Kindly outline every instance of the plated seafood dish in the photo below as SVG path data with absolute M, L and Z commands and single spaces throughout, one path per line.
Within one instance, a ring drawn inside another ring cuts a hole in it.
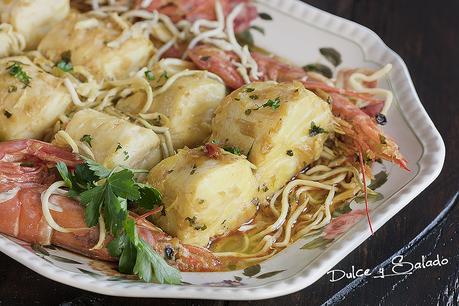
M 387 115 L 394 99 L 393 93 L 377 84 L 392 71 L 390 63 L 376 70 L 363 67 L 341 68 L 341 53 L 325 45 L 319 51 L 322 61 L 299 66 L 255 44 L 251 32 L 265 32 L 254 20 L 271 20 L 270 14 L 259 12 L 250 0 L 118 0 L 98 1 L 40 0 L 0 0 L 0 233 L 36 245 L 52 245 L 98 260 L 116 263 L 118 271 L 149 282 L 181 284 L 181 272 L 216 272 L 248 268 L 274 256 L 300 238 L 311 237 L 324 229 L 343 205 L 357 199 L 361 214 L 367 218 L 369 231 L 373 231 L 367 203 L 377 198 L 373 165 L 387 161 L 409 171 L 407 162 L 393 139 L 380 129 L 391 122 Z

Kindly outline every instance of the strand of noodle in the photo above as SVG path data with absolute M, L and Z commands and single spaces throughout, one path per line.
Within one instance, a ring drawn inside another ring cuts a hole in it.
M 128 23 L 127 23 L 115 12 L 111 13 L 110 12 L 109 16 L 116 25 L 118 25 L 121 29 L 122 30 L 126 30 L 130 27 Z
M 52 194 L 58 189 L 62 187 L 66 186 L 65 181 L 57 181 L 48 187 L 48 189 L 41 194 L 42 212 L 45 219 L 50 227 L 59 232 L 68 233 L 84 230 L 88 230 L 90 228 L 66 228 L 62 227 L 56 223 L 52 216 L 50 212 L 49 207 L 50 202 L 49 201 Z
M 264 256 L 257 257 L 253 258 L 245 258 L 241 259 L 242 261 L 247 262 L 262 261 L 272 257 L 273 256 L 277 253 L 277 250 L 272 250 L 274 251 Z
M 256 239 L 261 237 L 277 229 L 282 225 L 286 218 L 288 211 L 289 207 L 288 198 L 290 191 L 297 186 L 303 185 L 325 189 L 330 190 L 335 188 L 330 186 L 316 182 L 305 180 L 298 179 L 290 182 L 286 185 L 282 194 L 282 201 L 281 212 L 277 220 L 270 226 L 264 230 L 253 236 L 252 239 Z
M 95 109 L 99 111 L 101 111 L 106 107 L 111 105 L 111 99 L 117 96 L 118 90 L 117 88 L 113 88 L 107 92 L 102 100 L 102 101 Z
M 278 210 L 276 209 L 275 204 L 277 199 L 282 192 L 283 190 L 281 189 L 273 195 L 270 201 L 269 205 L 271 210 L 274 215 L 274 216 L 279 217 L 280 214 Z
M 317 172 L 329 171 L 333 170 L 327 166 L 323 165 L 317 165 L 311 168 L 307 171 L 304 174 L 308 176 Z
M 144 106 L 141 111 L 143 113 L 147 111 L 151 106 L 153 102 L 153 92 L 151 87 L 147 80 L 144 79 L 144 78 L 135 77 L 125 80 L 116 81 L 112 81 L 109 83 L 113 86 L 118 86 L 120 87 L 129 85 L 134 86 L 145 91 L 146 95 L 146 102 Z
M 343 157 L 332 161 L 327 165 L 332 168 L 340 166 L 344 163 L 345 163 L 347 159 L 346 157 Z
M 136 118 L 136 120 L 137 120 L 146 127 L 152 129 L 155 133 L 159 133 L 164 134 L 165 138 L 165 142 L 167 147 L 168 152 L 168 156 L 175 154 L 175 151 L 173 145 L 172 139 L 169 128 L 165 127 L 160 127 L 154 126 L 152 125 L 142 118 Z
M 341 182 L 342 181 L 344 181 L 347 175 L 347 173 L 343 173 L 331 179 L 324 181 L 321 182 L 324 184 L 331 185 L 335 185 Z
M 331 149 L 326 146 L 324 146 L 323 149 L 325 151 L 331 155 L 335 158 L 336 158 L 335 154 Z
M 88 102 L 89 103 L 83 103 L 80 99 L 77 93 L 73 84 L 68 77 L 64 79 L 64 84 L 68 91 L 72 99 L 73 105 L 74 103 L 77 107 L 82 108 L 90 107 L 92 103 Z
M 295 234 L 295 237 L 301 237 L 308 233 L 309 231 L 320 228 L 324 226 L 330 222 L 331 218 L 330 206 L 331 206 L 335 192 L 335 188 L 333 187 L 329 192 L 325 201 L 324 206 L 321 210 L 317 211 L 321 213 L 314 216 L 315 220 L 315 221 L 306 227 L 302 229 Z M 322 218 L 323 212 L 322 214 L 322 209 L 325 210 L 325 215 L 323 219 Z M 319 220 L 322 220 L 319 222 L 315 222 Z
M 343 180 L 344 181 L 342 181 L 339 183 L 343 188 L 348 189 L 352 189 L 356 187 L 356 186 L 355 182 L 352 181 L 348 183 Z
M 221 252 L 213 253 L 215 256 L 220 257 L 231 257 L 246 258 L 257 257 L 266 253 L 273 244 L 275 240 L 274 236 L 266 235 L 260 242 L 259 244 L 260 246 L 264 244 L 264 246 L 258 251 L 254 253 L 250 253 L 232 252 Z
M 79 154 L 79 150 L 78 146 L 68 133 L 62 130 L 57 132 L 55 137 L 60 138 L 66 142 L 71 148 L 73 153 L 78 154 Z
M 188 50 L 193 48 L 201 41 L 206 38 L 209 38 L 216 35 L 216 34 L 221 33 L 224 29 L 225 24 L 224 23 L 224 15 L 222 6 L 220 1 L 218 0 L 216 1 L 215 2 L 215 11 L 217 19 L 216 26 L 216 28 L 199 34 L 192 39 L 187 48 Z M 198 30 L 195 32 L 199 33 L 199 25 L 198 23 L 197 28 Z M 192 29 L 196 26 L 194 25 L 193 24 Z
M 146 10 L 131 10 L 121 15 L 122 18 L 141 18 L 147 20 L 151 20 L 157 22 L 158 20 L 158 15 L 157 11 L 151 12 L 150 12 Z
M 59 114 L 59 120 L 64 124 L 68 123 L 70 120 L 65 114 L 61 114 L 60 116 Z
M 309 176 L 307 171 L 306 174 L 300 174 L 298 177 L 302 179 L 308 180 L 312 180 L 317 181 L 326 179 L 337 174 L 339 174 L 345 172 L 352 172 L 352 169 L 349 167 L 338 167 L 340 168 L 336 168 L 330 171 L 328 171 L 322 174 L 310 175 Z
M 323 150 L 320 155 L 320 157 L 330 160 L 334 159 L 334 156 Z
M 242 248 L 239 252 L 243 253 L 246 252 L 249 247 L 250 243 L 250 240 L 247 234 L 245 232 L 243 235 L 244 240 L 244 244 Z
M 97 160 L 96 159 L 92 151 L 89 146 L 85 143 L 79 142 L 79 147 L 83 152 L 84 153 L 93 160 Z
M 258 66 L 255 60 L 251 56 L 247 46 L 241 47 L 237 41 L 234 31 L 234 21 L 239 14 L 243 8 L 245 4 L 240 2 L 227 17 L 226 22 L 226 31 L 229 42 L 234 46 L 234 52 L 240 57 L 242 65 L 247 66 L 250 70 L 250 74 L 253 79 L 257 80 L 259 79 L 258 72 Z
M 180 34 L 180 32 L 168 16 L 162 14 L 158 14 L 158 17 L 161 22 L 163 22 L 166 27 L 171 33 L 174 37 L 178 37 Z
M 155 54 L 149 61 L 147 66 L 150 68 L 157 62 L 159 61 L 159 60 L 166 51 L 168 50 L 176 43 L 177 39 L 175 38 L 173 39 L 172 39 L 159 48 Z
M 104 219 L 102 214 L 100 212 L 99 219 L 99 239 L 96 245 L 89 249 L 90 250 L 98 250 L 103 248 L 104 247 L 104 243 L 106 236 L 106 231 Z
M 353 73 L 349 78 L 349 82 L 352 87 L 358 92 L 367 93 L 377 95 L 381 95 L 385 96 L 385 102 L 383 108 L 381 112 L 382 114 L 386 114 L 391 105 L 393 101 L 393 94 L 391 91 L 380 88 L 367 88 L 361 84 L 364 82 L 373 82 L 378 80 L 385 76 L 390 72 L 392 68 L 392 64 L 387 64 L 382 68 L 370 75 L 369 76 L 358 72 Z
M 303 212 L 307 205 L 309 200 L 307 198 L 300 206 L 296 208 L 296 210 L 292 213 L 290 217 L 287 221 L 285 228 L 285 232 L 283 241 L 275 243 L 274 242 L 274 247 L 284 247 L 288 245 L 290 241 L 292 228 L 300 215 Z

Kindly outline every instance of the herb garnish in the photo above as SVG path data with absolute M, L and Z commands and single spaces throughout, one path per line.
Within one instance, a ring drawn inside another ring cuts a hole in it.
M 294 154 L 293 150 L 289 149 L 291 150 L 287 150 L 286 153 L 288 156 L 293 156 Z
M 259 96 L 254 94 L 252 95 L 250 95 L 249 98 L 255 100 L 259 98 Z
M 275 100 L 270 99 L 265 103 L 264 104 L 253 109 L 247 109 L 245 112 L 246 115 L 250 115 L 252 111 L 255 111 L 261 109 L 261 108 L 270 107 L 274 110 L 278 109 L 280 106 L 280 98 L 278 97 L 274 99 Z
M 91 143 L 93 139 L 91 135 L 88 135 L 86 134 L 82 136 L 80 140 L 80 141 L 88 144 L 88 146 L 92 148 L 92 147 Z
M 31 77 L 27 75 L 27 74 L 22 68 L 22 63 L 18 62 L 12 62 L 14 63 L 7 68 L 10 75 L 13 76 L 26 86 L 24 86 L 24 88 L 28 86 L 30 86 L 31 78 Z
M 309 136 L 312 137 L 316 136 L 317 135 L 322 133 L 326 133 L 326 131 L 322 128 L 318 126 L 313 122 L 311 122 L 311 126 L 309 132 Z
M 147 69 L 144 73 L 145 76 L 147 80 L 152 81 L 156 78 L 155 77 L 152 71 L 148 70 Z
M 12 115 L 13 114 L 8 111 L 6 110 L 5 109 L 3 113 L 5 117 L 9 119 Z
M 166 80 L 170 79 L 169 78 L 168 74 L 166 70 L 164 70 L 162 74 L 161 73 L 160 78 L 164 78 Z
M 201 230 L 203 231 L 207 229 L 207 226 L 205 224 L 203 225 L 198 224 L 196 216 L 191 217 L 193 218 L 187 217 L 184 219 L 190 223 L 188 224 L 196 230 Z
M 101 213 L 105 221 L 107 229 L 114 238 L 108 245 L 110 256 L 119 257 L 119 271 L 128 274 L 135 274 L 145 281 L 150 282 L 156 279 L 159 283 L 179 284 L 181 279 L 179 271 L 168 265 L 164 259 L 157 253 L 138 234 L 135 222 L 128 214 L 127 205 L 128 200 L 146 209 L 151 209 L 159 204 L 161 200 L 161 194 L 155 189 L 147 185 L 134 182 L 134 170 L 126 169 L 117 172 L 110 170 L 91 160 L 87 159 L 83 164 L 77 165 L 74 171 L 70 172 L 64 163 L 58 162 L 56 167 L 69 190 L 69 195 L 73 197 L 79 197 L 81 202 L 85 207 L 85 223 L 90 227 L 97 225 Z
M 123 153 L 125 157 L 124 156 L 124 161 L 126 161 L 130 158 L 129 153 L 129 152 L 125 150 L 121 153 Z
M 116 148 L 115 151 L 116 152 L 121 149 L 122 149 L 122 145 L 119 143 L 118 143 Z
M 223 147 L 224 150 L 233 154 L 237 155 L 241 155 L 242 153 L 241 154 L 241 149 L 235 146 L 226 146 L 228 147 Z
M 73 70 L 73 66 L 71 62 L 71 53 L 70 51 L 66 51 L 61 54 L 61 59 L 56 65 L 58 68 L 65 72 L 69 72 Z
M 249 87 L 244 90 L 244 91 L 248 93 L 255 91 L 255 90 L 256 89 L 252 88 Z

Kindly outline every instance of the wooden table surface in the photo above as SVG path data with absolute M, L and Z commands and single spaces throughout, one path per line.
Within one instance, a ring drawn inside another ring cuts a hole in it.
M 383 1 L 345 0 L 311 0 L 307 2 L 327 11 L 362 24 L 373 30 L 394 50 L 405 60 L 424 106 L 443 137 L 447 150 L 445 166 L 438 179 L 370 238 L 338 264 L 334 269 L 350 271 L 352 266 L 373 269 L 383 267 L 397 254 L 403 254 L 404 261 L 419 262 L 422 255 L 433 259 L 437 254 L 448 259 L 448 264 L 441 267 L 418 270 L 411 275 L 389 277 L 381 279 L 342 280 L 330 283 L 329 276 L 325 276 L 309 287 L 299 292 L 275 299 L 250 302 L 251 305 L 317 305 L 322 304 L 379 305 L 459 305 L 459 237 L 458 233 L 459 207 L 456 196 L 459 189 L 459 45 L 459 1 L 442 1 L 440 5 L 435 1 L 422 0 L 412 1 L 388 0 Z M 0 253 L 0 305 L 30 304 L 63 305 L 112 305 L 116 304 L 131 305 L 244 305 L 248 302 L 190 300 L 130 299 L 104 296 L 83 291 L 44 278 L 4 255 Z

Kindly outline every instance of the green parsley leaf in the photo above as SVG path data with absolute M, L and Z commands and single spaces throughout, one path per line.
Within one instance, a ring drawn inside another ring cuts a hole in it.
M 86 134 L 84 135 L 80 138 L 80 141 L 88 144 L 88 146 L 92 148 L 92 147 L 91 143 L 93 139 L 91 135 Z
M 156 189 L 150 186 L 145 184 L 137 183 L 138 187 L 139 187 L 140 197 L 136 202 L 140 207 L 147 209 L 153 209 L 153 208 L 161 203 L 161 193 Z
M 65 72 L 69 72 L 73 70 L 73 66 L 71 62 L 71 53 L 70 51 L 66 51 L 61 54 L 61 59 L 56 65 L 58 68 Z
M 107 247 L 108 250 L 110 255 L 114 257 L 120 257 L 124 249 L 129 241 L 127 236 L 124 234 L 116 238 L 110 241 L 110 242 Z
M 104 186 L 97 186 L 84 192 L 80 194 L 80 200 L 82 204 L 86 206 L 85 213 L 85 223 L 90 227 L 97 225 L 99 220 L 100 212 L 100 208 L 103 203 L 105 189 Z
M 312 137 L 316 136 L 317 135 L 322 133 L 326 133 L 326 131 L 322 128 L 318 126 L 313 122 L 311 122 L 311 126 L 309 132 L 309 136 Z
M 129 241 L 127 241 L 125 246 L 124 247 L 121 255 L 119 259 L 119 271 L 122 273 L 128 274 L 132 274 L 133 272 L 137 256 L 137 249 L 135 245 Z M 124 237 L 128 237 L 124 235 L 120 237 Z
M 116 196 L 124 198 L 132 201 L 140 199 L 140 193 L 136 184 L 135 184 L 133 172 L 127 169 L 117 172 L 113 173 L 107 180 L 110 187 L 113 192 Z
M 274 111 L 275 110 L 280 107 L 280 99 L 278 96 L 275 100 L 270 99 L 260 107 L 259 108 L 271 107 Z
M 242 153 L 241 154 L 241 149 L 235 146 L 229 146 L 222 148 L 226 151 L 236 155 L 241 155 Z
M 83 157 L 81 158 L 85 159 L 86 163 L 87 164 L 89 169 L 93 171 L 95 175 L 101 179 L 103 178 L 107 178 L 111 173 L 112 171 L 108 169 L 94 161 L 90 159 Z
M 148 70 L 146 70 L 144 74 L 146 79 L 150 81 L 153 81 L 155 78 L 154 73 L 153 75 L 152 71 Z

